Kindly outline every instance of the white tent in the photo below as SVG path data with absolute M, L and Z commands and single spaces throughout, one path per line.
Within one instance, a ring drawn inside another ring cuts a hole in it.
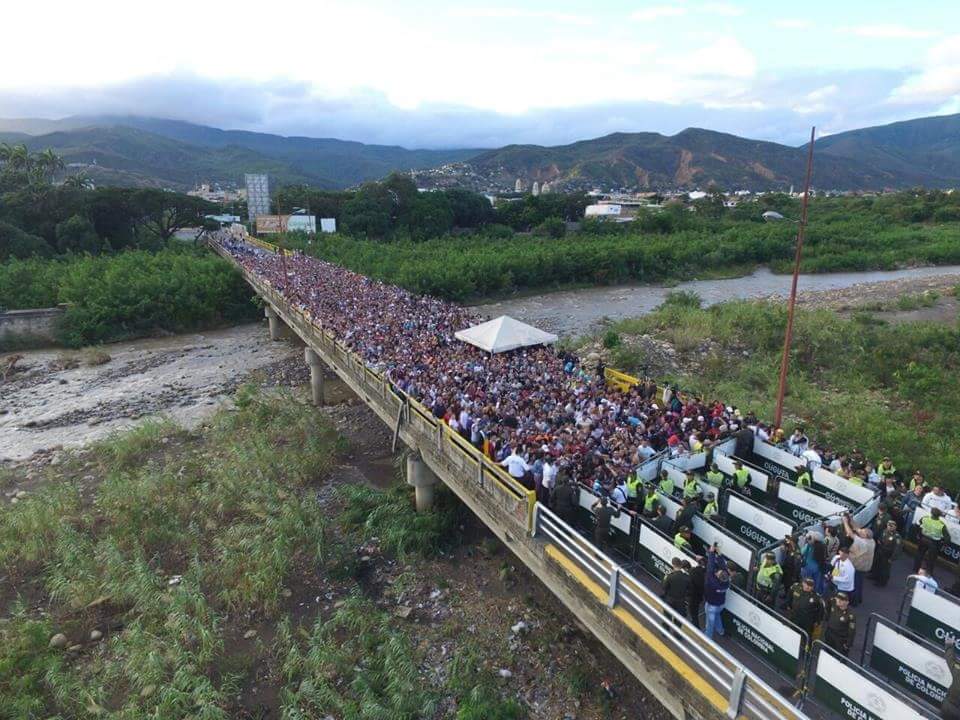
M 557 335 L 545 332 L 508 316 L 502 316 L 492 320 L 454 333 L 456 338 L 489 352 L 495 353 L 507 351 L 523 347 L 552 343 L 557 341 Z

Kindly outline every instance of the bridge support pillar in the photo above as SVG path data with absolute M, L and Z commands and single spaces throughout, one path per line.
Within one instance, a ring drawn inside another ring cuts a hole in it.
M 415 501 L 417 513 L 428 511 L 433 508 L 434 488 L 439 480 L 435 474 L 423 460 L 419 452 L 413 452 L 407 456 L 406 466 L 407 483 L 415 488 Z
M 305 360 L 310 369 L 311 381 L 311 391 L 313 404 L 317 406 L 321 406 L 325 403 L 324 388 L 324 368 L 321 360 L 319 356 L 313 349 L 308 346 L 304 351 Z
M 271 340 L 276 341 L 286 338 L 286 327 L 283 321 L 272 307 L 267 305 L 264 310 L 266 318 L 268 319 L 269 331 Z

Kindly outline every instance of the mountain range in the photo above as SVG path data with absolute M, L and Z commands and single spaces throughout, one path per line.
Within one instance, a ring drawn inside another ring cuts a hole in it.
M 0 120 L 0 142 L 24 142 L 33 151 L 51 146 L 68 164 L 83 165 L 100 184 L 141 185 L 185 189 L 206 181 L 238 183 L 245 172 L 268 172 L 274 184 L 303 183 L 327 189 L 344 188 L 382 177 L 392 171 L 413 171 L 420 185 L 439 187 L 464 186 L 480 190 L 511 190 L 518 178 L 527 188 L 534 181 L 549 182 L 554 189 L 694 189 L 715 185 L 727 190 L 784 189 L 802 184 L 807 149 L 745 138 L 693 127 L 671 136 L 654 133 L 618 133 L 561 146 L 513 145 L 495 149 L 416 150 L 333 139 L 287 137 L 264 133 L 221 129 L 167 119 L 119 116 L 80 116 L 57 120 Z M 916 119 L 830 135 L 817 140 L 813 185 L 823 189 L 875 190 L 916 186 L 939 187 L 960 186 L 960 114 Z

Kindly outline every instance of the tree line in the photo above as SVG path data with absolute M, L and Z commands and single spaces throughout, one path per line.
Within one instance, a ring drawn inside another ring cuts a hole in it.
M 366 183 L 353 192 L 330 192 L 301 185 L 283 187 L 277 192 L 276 203 L 278 213 L 289 213 L 296 209 L 303 209 L 316 216 L 336 219 L 338 228 L 345 234 L 378 241 L 402 239 L 421 241 L 461 231 L 484 230 L 494 234 L 534 231 L 556 237 L 562 235 L 565 229 L 564 222 L 580 220 L 589 201 L 583 194 L 528 195 L 499 200 L 495 206 L 482 194 L 463 189 L 451 189 L 420 192 L 409 177 L 394 173 L 381 182 Z
M 52 184 L 56 174 L 63 169 L 62 159 L 50 150 L 30 154 L 23 145 L 0 145 L 0 261 L 12 258 L 45 257 L 69 253 L 96 254 L 133 247 L 158 249 L 181 228 L 203 226 L 203 216 L 217 211 L 217 206 L 198 198 L 157 189 L 107 187 L 93 189 L 90 180 L 82 173 L 69 176 L 59 185 Z

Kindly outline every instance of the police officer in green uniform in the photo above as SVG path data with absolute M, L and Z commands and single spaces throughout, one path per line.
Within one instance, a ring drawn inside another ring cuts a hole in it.
M 674 543 L 675 547 L 693 552 L 693 547 L 690 540 L 692 536 L 691 528 L 683 525 L 674 536 Z
M 700 494 L 700 490 L 699 485 L 694 475 L 688 472 L 685 477 L 683 489 L 683 498 L 692 500 L 697 498 Z
M 794 584 L 788 594 L 788 603 L 789 609 L 787 616 L 793 623 L 806 632 L 811 642 L 816 627 L 823 619 L 825 608 L 823 600 L 814 589 L 814 582 L 812 578 L 806 577 Z
M 932 575 L 938 554 L 946 533 L 946 525 L 942 519 L 942 511 L 938 508 L 932 508 L 930 514 L 922 518 L 920 525 L 920 536 L 914 561 L 913 574 L 918 571 L 925 561 Z
M 849 598 L 847 592 L 838 592 L 831 602 L 827 611 L 824 641 L 827 645 L 842 655 L 847 656 L 852 645 L 856 632 L 856 618 L 849 606 Z
M 724 475 L 718 468 L 717 463 L 712 463 L 709 470 L 706 473 L 706 478 L 707 482 L 716 487 L 722 487 L 724 483 Z
M 657 513 L 657 508 L 659 504 L 656 488 L 651 484 L 646 485 L 646 491 L 643 500 L 643 515 L 649 518 L 655 518 Z
M 889 580 L 892 562 L 901 547 L 901 536 L 897 531 L 896 522 L 888 518 L 881 534 L 877 535 L 874 566 L 872 576 L 875 582 L 881 587 L 886 586 Z
M 638 506 L 639 489 L 643 483 L 642 478 L 634 471 L 626 480 L 627 494 L 627 505 L 632 510 L 636 510 Z
M 810 472 L 806 465 L 802 464 L 796 467 L 797 473 L 796 486 L 799 488 L 804 488 L 809 489 L 812 484 L 812 477 Z
M 749 470 L 743 467 L 742 463 L 736 461 L 733 476 L 734 485 L 738 492 L 746 495 L 750 495 L 750 475 Z
M 783 573 L 773 553 L 766 553 L 763 557 L 762 563 L 757 572 L 755 581 L 758 600 L 774 610 L 781 586 Z
M 674 482 L 666 470 L 661 471 L 658 487 L 658 490 L 664 494 L 669 496 L 673 496 L 674 486 Z
M 704 516 L 709 519 L 718 514 L 719 512 L 718 502 L 717 502 L 715 493 L 708 493 L 706 499 L 707 501 L 703 511 Z

